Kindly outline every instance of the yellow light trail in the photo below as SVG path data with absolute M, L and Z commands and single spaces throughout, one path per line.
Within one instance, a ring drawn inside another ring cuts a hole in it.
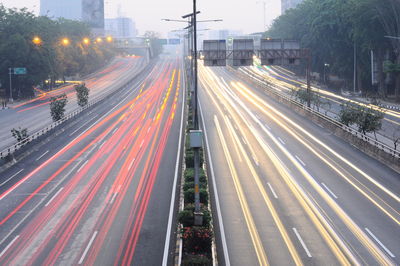
M 257 256 L 258 262 L 259 260 L 260 265 L 269 265 L 269 263 L 266 255 L 259 235 L 255 225 L 254 220 L 250 212 L 247 201 L 246 199 L 241 185 L 228 148 L 217 117 L 214 114 L 214 120 L 216 127 L 223 149 L 231 174 L 234 184 L 239 200 L 245 219 Z
M 329 224 L 319 212 L 309 199 L 308 204 L 304 198 L 305 193 L 299 193 L 299 186 L 296 182 L 296 186 L 293 185 L 294 182 L 288 171 L 279 158 L 273 152 L 273 151 L 262 142 L 261 145 L 264 150 L 267 154 L 269 159 L 271 160 L 278 171 L 285 181 L 316 227 L 325 241 L 342 265 L 350 265 L 350 264 L 347 258 L 348 257 L 352 259 L 353 264 L 357 264 L 355 259 L 345 245 L 330 226 Z M 258 175 L 255 176 L 253 171 L 252 173 L 260 190 L 263 195 L 267 195 L 260 180 L 257 182 Z M 288 239 L 284 235 L 284 239 L 295 261 L 299 261 L 293 253 L 294 249 L 291 248 L 291 242 L 287 243 Z M 231 103 L 232 109 L 227 105 L 228 108 L 237 112 L 247 126 L 249 126 L 248 122 L 244 118 L 238 111 L 238 108 Z M 218 106 L 217 102 L 212 95 L 210 91 L 206 90 L 210 97 L 221 113 L 223 113 L 221 109 Z M 342 248 L 348 252 L 346 257 L 343 253 L 336 243 L 336 242 L 341 244 Z M 229 98 L 217 95 L 221 103 L 225 102 Z M 255 135 L 255 136 L 259 142 L 261 138 L 259 136 Z M 251 167 L 251 163 L 247 160 L 249 167 Z M 324 222 L 325 228 L 320 221 L 320 220 Z M 335 242 L 332 238 L 331 235 L 337 240 Z M 330 233 L 326 231 L 325 227 L 327 227 Z M 282 224 L 281 230 L 285 230 Z M 280 219 L 277 215 L 275 218 Z M 212 91 L 216 94 L 216 90 Z M 236 124 L 241 125 L 237 121 Z M 215 89 L 215 86 L 211 87 Z M 265 197 L 264 200 L 268 200 Z M 273 208 L 273 205 L 269 206 Z M 269 210 L 273 213 L 273 211 Z
M 344 211 L 319 185 L 315 180 L 304 168 L 287 150 L 260 122 L 260 125 L 273 141 L 285 155 L 296 167 L 302 174 L 306 179 L 318 193 L 328 204 L 342 220 L 353 233 L 365 247 L 369 250 L 370 254 L 374 256 L 378 262 L 382 265 L 387 265 L 391 263 L 389 258 L 374 244 L 371 240 L 356 224 Z M 261 107 L 255 100 L 248 97 L 247 95 L 248 100 L 261 110 L 272 118 L 272 116 Z M 240 89 L 243 86 L 239 87 L 237 85 L 231 84 Z M 278 120 L 277 122 L 281 124 Z M 243 95 L 245 95 L 242 91 Z

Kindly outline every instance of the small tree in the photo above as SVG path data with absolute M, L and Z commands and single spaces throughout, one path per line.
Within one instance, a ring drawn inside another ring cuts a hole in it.
M 383 112 L 379 110 L 375 110 L 367 107 L 359 106 L 358 110 L 357 111 L 357 121 L 358 131 L 363 133 L 364 134 L 371 132 L 373 132 L 375 136 L 375 140 L 376 138 L 376 131 L 380 130 L 382 126 L 382 120 L 384 116 Z
M 59 120 L 63 118 L 65 113 L 65 107 L 68 101 L 67 98 L 66 94 L 65 93 L 61 95 L 56 97 L 52 97 L 50 101 L 50 109 L 52 118 L 54 122 Z
M 12 136 L 15 138 L 16 138 L 17 142 L 21 142 L 22 141 L 28 137 L 28 133 L 26 132 L 28 132 L 27 128 L 23 128 L 23 130 L 20 126 L 18 129 L 12 128 L 14 129 L 11 129 Z
M 338 119 L 339 121 L 347 126 L 349 126 L 356 123 L 357 121 L 357 110 L 355 106 L 349 102 L 345 103 L 342 103 L 341 105 L 341 109 L 339 113 Z
M 400 141 L 400 124 L 393 132 L 393 137 L 394 149 L 397 150 L 397 146 Z
M 78 104 L 79 106 L 83 107 L 83 106 L 87 105 L 89 97 L 89 90 L 85 85 L 85 83 L 81 83 L 83 84 L 76 85 L 75 88 L 77 94 Z

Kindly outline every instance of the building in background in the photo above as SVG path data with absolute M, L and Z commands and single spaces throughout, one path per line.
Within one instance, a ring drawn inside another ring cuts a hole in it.
M 242 31 L 234 30 L 222 29 L 224 30 L 210 30 L 208 33 L 208 39 L 213 40 L 226 40 L 229 38 L 227 37 L 241 35 L 243 34 Z
M 284 14 L 287 9 L 294 8 L 300 3 L 304 0 L 281 0 L 281 14 Z
M 109 18 L 105 19 L 105 33 L 112 36 L 116 38 L 135 38 L 137 35 L 137 31 L 135 22 L 130 18 L 126 17 L 120 17 L 116 18 Z
M 87 22 L 90 26 L 94 34 L 100 35 L 104 35 L 104 0 L 40 0 L 40 16 L 47 16 L 53 19 L 62 18 Z
M 55 19 L 60 18 L 64 18 L 74 20 L 82 20 L 82 0 L 40 0 L 40 16 L 47 16 Z

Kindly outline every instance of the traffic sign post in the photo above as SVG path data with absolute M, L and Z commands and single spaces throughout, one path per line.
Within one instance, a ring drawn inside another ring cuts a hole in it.
M 12 74 L 17 75 L 23 75 L 27 74 L 27 69 L 23 67 L 19 67 L 17 68 L 9 68 L 9 74 L 10 92 L 10 96 L 9 100 L 12 104 L 13 101 L 12 88 Z

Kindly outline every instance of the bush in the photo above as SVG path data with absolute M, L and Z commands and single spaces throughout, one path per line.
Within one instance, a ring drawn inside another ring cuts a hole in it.
M 12 136 L 15 138 L 16 138 L 17 142 L 20 142 L 28 137 L 28 130 L 27 128 L 23 128 L 23 130 L 20 126 L 18 129 L 12 128 L 14 129 L 11 129 Z
M 185 182 L 184 187 L 183 185 L 183 190 L 185 191 L 190 189 L 193 188 L 194 188 L 194 182 L 190 181 L 192 182 Z M 200 180 L 199 185 L 200 189 L 206 189 L 207 187 L 207 183 L 205 182 L 201 182 Z
M 50 100 L 50 106 L 51 116 L 54 122 L 55 122 L 63 118 L 64 116 L 65 111 L 65 107 L 68 101 L 67 98 L 66 94 L 65 93 L 61 95 L 56 97 L 52 97 Z
M 183 224 L 184 227 L 191 226 L 193 226 L 194 222 L 194 211 L 195 207 L 193 203 L 188 203 L 185 207 L 183 211 L 179 212 L 178 217 L 178 221 Z M 209 228 L 211 224 L 211 214 L 207 207 L 203 204 L 201 204 L 200 207 L 203 214 L 203 227 Z
M 185 183 L 194 182 L 194 168 L 186 168 L 185 173 L 184 172 Z M 200 183 L 206 183 L 207 181 L 206 175 L 205 174 L 204 169 L 200 168 L 199 171 L 199 179 Z
M 211 260 L 208 256 L 201 254 L 193 255 L 195 254 L 186 255 L 182 261 L 182 265 L 187 266 L 209 266 L 213 265 Z
M 184 191 L 184 197 L 185 203 L 194 203 L 194 188 Z M 200 196 L 200 202 L 204 204 L 204 205 L 208 205 L 208 194 L 206 189 L 201 189 L 199 190 Z
M 83 84 L 76 85 L 75 88 L 77 94 L 78 104 L 81 108 L 82 107 L 86 105 L 87 105 L 89 97 L 89 90 L 85 85 L 85 83 L 81 83 Z
M 209 228 L 207 228 L 194 226 L 192 227 L 186 227 L 182 228 L 182 238 L 184 242 L 184 251 L 187 253 L 202 253 L 211 254 L 212 232 Z

